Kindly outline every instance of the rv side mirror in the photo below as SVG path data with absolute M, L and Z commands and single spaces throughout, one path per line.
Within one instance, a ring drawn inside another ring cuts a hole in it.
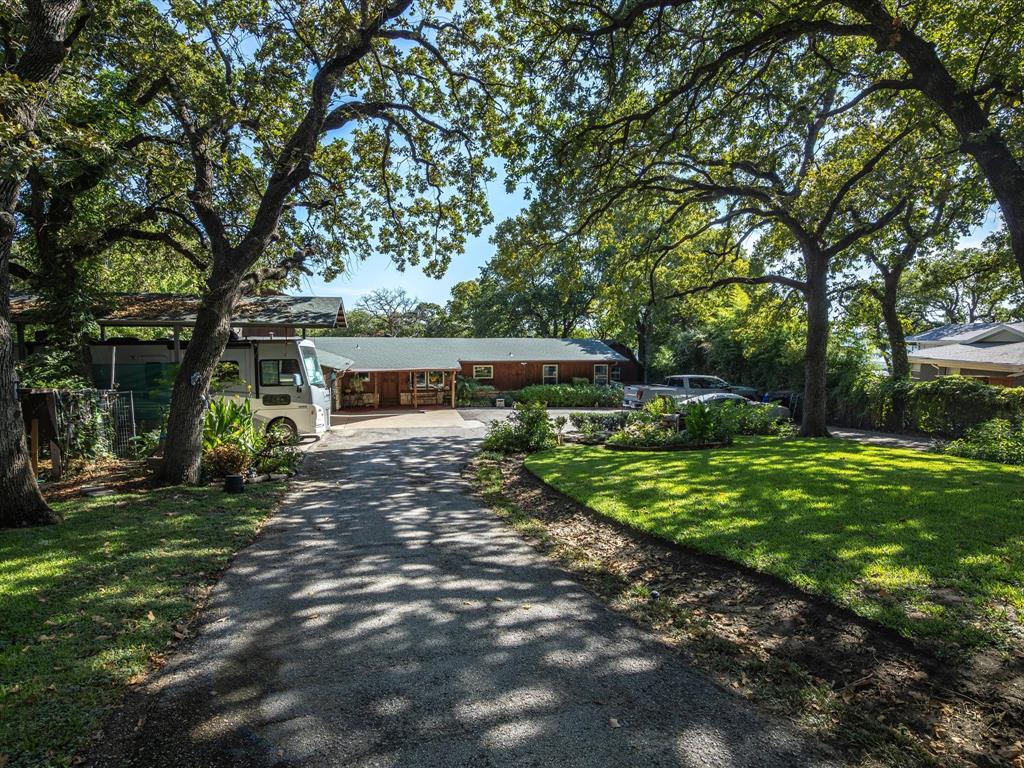
M 293 381 L 294 386 L 301 387 L 302 383 L 302 378 L 300 374 L 296 373 L 292 375 Z

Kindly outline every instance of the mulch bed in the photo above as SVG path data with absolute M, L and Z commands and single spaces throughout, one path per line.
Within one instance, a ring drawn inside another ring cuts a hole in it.
M 723 559 L 700 554 L 609 520 L 548 487 L 525 470 L 521 459 L 512 458 L 498 464 L 503 479 L 501 502 L 519 511 L 505 514 L 536 546 L 567 565 L 591 591 L 648 626 L 723 685 L 767 709 L 789 717 L 860 765 L 1024 766 L 1024 659 L 1008 659 L 992 654 L 957 663 L 940 660 L 891 631 L 827 601 Z M 469 466 L 474 476 L 486 459 Z M 499 501 L 489 493 L 484 500 Z
M 47 502 L 58 502 L 68 500 L 85 495 L 90 489 L 102 488 L 119 494 L 146 490 L 152 487 L 152 476 L 147 470 L 144 462 L 113 459 L 92 463 L 85 471 L 65 480 L 44 483 L 39 486 Z

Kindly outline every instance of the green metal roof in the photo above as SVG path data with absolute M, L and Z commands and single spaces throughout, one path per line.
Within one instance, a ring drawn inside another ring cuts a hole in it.
M 315 342 L 324 366 L 335 367 L 324 361 L 324 353 L 352 360 L 351 369 L 357 371 L 411 370 L 458 370 L 463 363 L 533 362 L 627 362 L 625 358 L 601 341 L 590 339 L 509 338 L 316 337 Z

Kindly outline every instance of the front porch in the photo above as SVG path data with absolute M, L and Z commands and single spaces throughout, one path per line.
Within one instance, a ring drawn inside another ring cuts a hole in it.
M 412 408 L 431 407 L 456 408 L 456 385 L 458 370 L 406 370 L 389 371 L 351 371 L 340 372 L 334 377 L 332 389 L 332 412 L 362 412 L 384 408 Z

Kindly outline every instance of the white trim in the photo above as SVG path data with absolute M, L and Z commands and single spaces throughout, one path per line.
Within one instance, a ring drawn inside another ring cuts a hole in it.
M 559 364 L 545 363 L 542 366 L 542 384 L 547 384 L 551 383 L 555 384 L 559 384 Z M 546 371 L 549 368 L 554 368 L 554 381 L 550 382 L 546 381 L 549 377 Z

